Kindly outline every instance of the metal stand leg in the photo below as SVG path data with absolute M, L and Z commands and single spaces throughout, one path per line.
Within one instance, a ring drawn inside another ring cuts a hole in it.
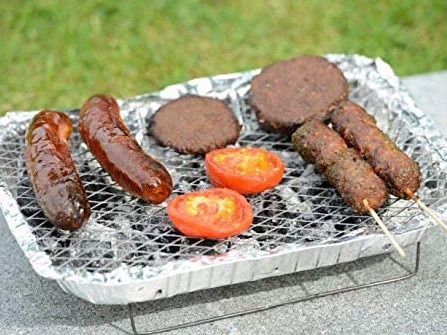
M 238 316 L 242 316 L 267 310 L 287 305 L 322 297 L 346 292 L 380 285 L 395 282 L 402 280 L 407 279 L 416 275 L 419 269 L 420 257 L 420 242 L 418 242 L 416 246 L 416 252 L 413 270 L 407 271 L 407 274 L 399 276 L 358 285 L 345 287 L 341 289 L 331 290 L 283 301 L 278 303 L 232 313 L 212 317 L 177 325 L 170 326 L 142 332 L 138 331 L 136 326 L 133 308 L 133 304 L 128 304 L 129 316 L 132 330 L 135 335 L 145 335 L 156 334 L 165 332 L 203 324 L 213 322 Z

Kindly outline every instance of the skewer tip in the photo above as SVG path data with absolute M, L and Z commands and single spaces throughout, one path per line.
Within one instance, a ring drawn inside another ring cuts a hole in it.
M 363 203 L 366 209 L 368 210 L 370 214 L 388 238 L 393 246 L 402 258 L 406 256 L 405 252 L 402 248 L 398 243 L 394 237 L 390 232 L 383 222 L 372 207 L 368 203 L 367 199 L 363 199 Z
M 424 204 L 419 198 L 416 193 L 413 193 L 408 190 L 407 189 L 407 194 L 410 198 L 414 200 L 417 205 L 438 225 L 442 227 L 446 232 L 447 230 L 447 225 L 436 215 L 434 211 L 433 211 Z

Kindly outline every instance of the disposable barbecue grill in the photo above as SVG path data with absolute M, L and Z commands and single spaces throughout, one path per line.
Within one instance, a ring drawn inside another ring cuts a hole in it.
M 165 204 L 151 205 L 126 194 L 104 172 L 82 142 L 76 130 L 79 110 L 67 110 L 76 128 L 69 142 L 74 159 L 87 191 L 93 218 L 79 231 L 68 233 L 51 226 L 37 205 L 25 171 L 23 156 L 25 129 L 35 112 L 13 112 L 0 119 L 0 191 L 2 216 L 36 272 L 44 277 L 56 280 L 64 290 L 95 304 L 128 304 L 170 297 L 178 294 L 319 268 L 392 252 L 390 243 L 370 216 L 355 214 L 311 164 L 306 164 L 292 146 L 289 138 L 261 130 L 245 99 L 251 79 L 259 70 L 198 79 L 169 87 L 161 91 L 119 101 L 125 122 L 146 151 L 164 163 L 172 175 L 174 182 L 174 195 L 211 186 L 204 173 L 203 156 L 181 155 L 170 149 L 158 146 L 147 134 L 148 119 L 159 106 L 186 93 L 190 93 L 226 99 L 243 127 L 237 144 L 266 148 L 278 154 L 287 165 L 282 183 L 273 189 L 247 198 L 255 210 L 255 222 L 247 232 L 225 240 L 204 240 L 185 237 L 173 228 L 166 215 Z M 419 162 L 422 174 L 422 183 L 418 196 L 443 218 L 447 212 L 447 148 L 446 141 L 413 102 L 389 66 L 381 60 L 355 55 L 327 55 L 328 59 L 336 63 L 343 71 L 350 84 L 350 99 L 363 105 L 377 118 L 379 126 L 407 153 Z M 417 245 L 433 223 L 412 201 L 402 200 L 391 196 L 377 213 L 402 247 Z M 335 292 L 317 292 L 312 298 Z M 408 275 L 392 279 L 397 280 L 413 275 L 415 271 Z M 385 279 L 373 284 L 391 281 Z M 132 312 L 132 325 L 136 333 Z M 256 308 L 245 313 L 261 310 Z M 351 289 L 365 286 L 357 285 Z

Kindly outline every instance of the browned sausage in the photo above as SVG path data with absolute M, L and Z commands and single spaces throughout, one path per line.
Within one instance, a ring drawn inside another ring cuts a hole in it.
M 70 153 L 67 140 L 73 129 L 71 121 L 66 114 L 56 111 L 44 110 L 37 114 L 31 121 L 26 134 L 25 157 L 26 168 L 38 203 L 48 219 L 54 226 L 68 230 L 75 230 L 79 228 L 89 219 L 91 212 L 86 193 L 76 169 Z
M 388 191 L 385 184 L 374 172 L 371 166 L 361 158 L 359 154 L 354 150 L 348 148 L 346 144 L 337 133 L 321 121 L 313 119 L 305 123 L 292 134 L 292 143 L 294 147 L 300 154 L 306 162 L 315 164 L 317 168 L 328 180 L 338 192 L 346 203 L 355 211 L 359 213 L 365 213 L 369 211 L 369 208 L 376 209 L 383 205 L 388 197 Z M 365 207 L 364 200 L 368 202 L 369 207 Z
M 163 202 L 172 192 L 172 179 L 166 168 L 159 162 L 144 152 L 132 135 L 120 116 L 120 110 L 117 102 L 112 96 L 104 94 L 98 94 L 89 98 L 83 105 L 80 113 L 79 130 L 81 137 L 97 160 L 114 181 L 118 183 L 122 188 L 131 194 L 155 204 Z
M 412 198 L 417 189 L 419 188 L 421 180 L 421 174 L 418 164 L 405 153 L 399 149 L 391 139 L 377 127 L 375 118 L 366 112 L 362 107 L 353 102 L 345 102 L 340 108 L 333 113 L 331 119 L 334 129 L 341 135 L 348 145 L 356 149 L 359 153 L 374 169 L 377 175 L 387 183 L 391 194 L 404 199 Z

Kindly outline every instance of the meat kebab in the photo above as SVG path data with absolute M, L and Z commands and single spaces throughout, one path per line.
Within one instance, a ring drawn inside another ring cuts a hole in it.
M 420 186 L 421 178 L 421 173 L 417 162 L 409 157 L 406 153 L 399 149 L 395 143 L 377 126 L 375 118 L 359 105 L 351 101 L 346 101 L 340 105 L 340 107 L 332 113 L 331 120 L 333 128 L 344 140 L 349 146 L 354 148 L 372 167 L 377 175 L 386 183 L 391 194 L 403 199 L 412 199 L 437 223 L 447 230 L 447 226 L 424 204 L 420 200 L 417 196 L 416 192 Z
M 306 162 L 314 164 L 319 172 L 323 174 L 338 192 L 344 201 L 355 211 L 359 213 L 365 213 L 369 212 L 377 222 L 402 257 L 404 257 L 405 253 L 377 215 L 375 209 L 381 207 L 388 198 L 388 190 L 384 181 L 378 177 L 370 165 L 360 157 L 356 151 L 348 147 L 344 140 L 332 129 L 327 126 L 324 122 L 314 119 L 305 123 L 292 134 L 292 143 L 294 147 L 300 154 Z

